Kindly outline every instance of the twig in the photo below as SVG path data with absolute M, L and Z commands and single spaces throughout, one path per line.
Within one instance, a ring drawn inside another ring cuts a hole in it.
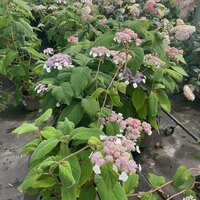
M 182 192 L 177 193 L 166 199 L 166 200 L 170 200 L 179 195 L 185 192 L 187 190 L 185 189 L 181 191 Z

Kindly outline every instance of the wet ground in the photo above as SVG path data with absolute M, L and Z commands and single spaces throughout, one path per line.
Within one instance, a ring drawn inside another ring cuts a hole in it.
M 28 112 L 22 107 L 20 106 L 16 108 L 10 107 L 0 114 L 0 174 L 1 172 L 0 181 L 0 200 L 34 200 L 34 198 L 26 197 L 22 194 L 18 192 L 17 188 L 21 183 L 27 172 L 28 167 L 27 163 L 28 159 L 27 155 L 21 159 L 18 155 L 20 150 L 23 146 L 25 144 L 35 136 L 31 135 L 25 135 L 19 136 L 11 134 L 12 130 L 20 125 L 23 121 L 31 121 L 36 116 L 37 112 Z M 194 158 L 194 154 L 200 153 L 200 145 L 181 128 L 177 126 L 173 134 L 167 137 L 162 134 L 158 135 L 157 133 L 153 136 L 152 140 L 148 142 L 148 147 L 145 148 L 138 160 L 142 165 L 143 170 L 140 176 L 140 185 L 139 190 L 149 191 L 150 187 L 147 177 L 149 172 L 159 175 L 165 176 L 167 180 L 170 180 L 178 166 L 183 165 L 187 167 L 200 167 L 200 161 Z M 172 96 L 172 105 L 173 109 L 172 112 L 173 116 L 179 120 L 190 132 L 196 136 L 200 136 L 200 100 L 190 103 L 181 95 Z M 160 128 L 163 130 L 170 126 L 177 124 L 164 113 L 161 113 Z M 168 187 L 164 191 L 165 195 L 171 195 L 175 193 L 172 188 Z M 159 199 L 165 199 L 162 194 Z M 174 199 L 182 199 L 182 197 L 178 197 Z M 197 170 L 194 175 L 198 174 Z

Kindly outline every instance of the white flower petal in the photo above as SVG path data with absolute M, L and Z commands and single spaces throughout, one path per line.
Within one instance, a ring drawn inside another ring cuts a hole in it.
M 96 165 L 92 168 L 95 174 L 101 174 L 101 171 L 99 166 L 97 165 Z
M 128 175 L 124 172 L 123 171 L 119 177 L 119 181 L 120 180 L 124 182 L 126 182 L 128 179 Z

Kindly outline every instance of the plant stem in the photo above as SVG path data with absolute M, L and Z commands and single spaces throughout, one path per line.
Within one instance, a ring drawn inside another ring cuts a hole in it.
M 97 80 L 100 68 L 101 60 L 99 58 L 99 61 L 97 71 L 95 76 L 96 84 L 96 90 L 97 88 Z
M 89 148 L 89 145 L 86 146 L 79 150 L 73 153 L 72 153 L 69 155 L 65 157 L 59 161 L 54 164 L 50 170 L 50 173 L 52 173 L 57 166 L 58 165 L 63 162 L 69 158 L 74 156 L 80 153 L 86 149 Z
M 86 146 L 79 150 L 65 157 L 58 162 L 59 163 L 60 163 L 68 159 L 69 158 L 74 156 L 80 153 L 86 149 L 89 148 L 89 145 Z
M 166 200 L 170 200 L 179 195 L 185 192 L 187 190 L 185 189 L 181 191 L 182 192 L 177 193 L 166 199 Z
M 102 115 L 102 110 L 105 106 L 107 99 L 108 95 L 108 91 L 112 85 L 119 72 L 120 69 L 118 68 L 113 77 L 107 89 L 107 92 L 106 92 L 102 106 L 100 110 L 100 114 L 98 119 L 97 126 L 99 126 L 100 119 Z
M 157 188 L 149 190 L 150 191 L 144 192 L 140 192 L 133 194 L 129 194 L 126 196 L 140 196 L 147 193 L 153 193 L 159 190 L 168 185 L 172 183 L 173 181 L 172 180 L 164 184 Z

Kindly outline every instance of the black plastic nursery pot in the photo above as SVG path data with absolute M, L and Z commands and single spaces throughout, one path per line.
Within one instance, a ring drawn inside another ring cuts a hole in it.
M 41 107 L 40 106 L 39 100 L 29 95 L 23 95 L 22 98 L 22 102 L 26 110 L 31 111 L 37 110 Z

